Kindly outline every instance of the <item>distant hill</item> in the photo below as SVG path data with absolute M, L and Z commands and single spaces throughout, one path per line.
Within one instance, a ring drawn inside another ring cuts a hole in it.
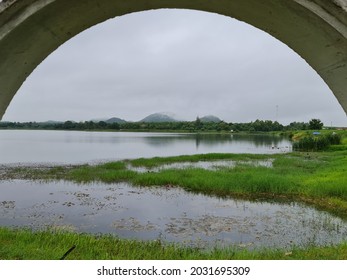
M 111 118 L 106 120 L 105 122 L 108 123 L 124 123 L 128 122 L 126 120 L 115 117 L 113 117 Z
M 209 116 L 205 116 L 199 119 L 203 122 L 209 122 L 218 123 L 222 121 L 222 120 L 217 117 L 212 115 L 207 115 Z
M 64 123 L 62 121 L 48 120 L 49 121 L 40 122 L 42 123 L 46 124 L 44 123 L 49 124 L 53 124 Z
M 170 114 L 164 113 L 155 113 L 146 117 L 139 122 L 175 122 L 180 121 L 175 118 L 175 117 L 168 115 Z
M 106 122 L 108 119 L 109 118 L 96 118 L 94 119 L 88 120 L 93 122 L 94 122 L 94 123 L 102 121 Z

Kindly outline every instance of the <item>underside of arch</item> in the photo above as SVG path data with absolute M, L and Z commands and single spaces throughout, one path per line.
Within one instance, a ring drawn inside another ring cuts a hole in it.
M 191 9 L 211 12 L 234 18 L 252 25 L 270 34 L 287 45 L 307 61 L 311 66 L 323 79 L 329 87 L 343 108 L 347 113 L 347 0 L 218 0 L 214 1 L 204 0 L 107 0 L 8 0 L 0 3 L 0 119 L 1 119 L 13 97 L 28 76 L 45 58 L 62 44 L 82 31 L 106 20 L 112 18 L 130 13 L 154 9 L 169 8 Z

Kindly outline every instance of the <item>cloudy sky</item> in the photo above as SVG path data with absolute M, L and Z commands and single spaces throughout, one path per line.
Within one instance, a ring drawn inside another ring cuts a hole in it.
M 346 115 L 334 96 L 324 82 L 308 64 L 287 46 L 265 33 L 246 24 L 227 17 L 209 13 L 184 10 L 159 10 L 132 14 L 110 20 L 83 32 L 63 45 L 46 59 L 32 74 L 17 93 L 2 120 L 17 121 L 73 120 L 78 121 L 103 118 L 118 117 L 135 122 L 149 114 L 157 112 L 169 112 L 184 120 L 194 120 L 197 116 L 214 115 L 228 122 L 245 122 L 263 119 L 277 120 L 281 123 L 287 124 L 293 121 L 308 121 L 313 118 L 319 118 L 327 125 L 347 126 Z

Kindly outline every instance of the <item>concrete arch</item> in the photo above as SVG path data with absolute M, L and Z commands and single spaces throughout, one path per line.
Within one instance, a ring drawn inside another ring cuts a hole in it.
M 51 53 L 62 44 L 77 34 L 84 30 L 108 19 L 134 12 L 164 8 L 171 8 L 192 9 L 216 13 L 234 18 L 250 24 L 272 35 L 290 47 L 308 62 L 323 79 L 330 88 L 343 108 L 347 113 L 347 0 L 218 0 L 214 1 L 204 0 L 96 0 L 3 0 L 0 4 L 0 120 L 16 92 L 34 69 Z

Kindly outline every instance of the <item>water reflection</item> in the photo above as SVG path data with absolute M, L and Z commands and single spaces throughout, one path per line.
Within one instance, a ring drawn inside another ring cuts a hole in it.
M 289 140 L 284 138 L 267 135 L 242 135 L 220 134 L 152 133 L 108 132 L 51 131 L 17 131 L 13 130 L 9 131 L 0 130 L 0 164 L 17 163 L 56 163 L 60 164 L 83 163 L 97 161 L 129 159 L 143 157 L 189 155 L 200 153 L 272 153 L 287 152 L 291 150 L 291 144 Z
M 124 238 L 134 238 L 144 240 L 160 239 L 166 242 L 178 242 L 182 244 L 201 247 L 222 246 L 232 245 L 250 248 L 266 247 L 285 248 L 293 246 L 322 245 L 339 243 L 343 240 L 347 240 L 347 224 L 342 220 L 329 214 L 295 203 L 281 204 L 262 202 L 253 202 L 231 199 L 223 199 L 197 194 L 188 193 L 182 189 L 169 187 L 165 188 L 136 188 L 126 184 L 92 184 L 80 185 L 65 181 L 43 183 L 16 180 L 9 182 L 0 182 L 0 226 L 28 226 L 34 228 L 50 227 L 67 229 L 79 232 L 100 233 L 112 233 Z
M 155 135 L 144 135 L 144 140 L 147 144 L 156 146 L 159 145 L 170 145 L 175 142 L 183 140 L 189 142 L 195 142 L 195 146 L 198 147 L 201 145 L 208 146 L 213 146 L 219 143 L 226 144 L 244 144 L 257 147 L 280 147 L 287 143 L 288 148 L 291 144 L 284 138 L 279 136 L 265 135 L 256 135 L 248 134 L 250 135 L 234 134 L 200 134 L 190 133 L 174 134 L 163 133 Z

